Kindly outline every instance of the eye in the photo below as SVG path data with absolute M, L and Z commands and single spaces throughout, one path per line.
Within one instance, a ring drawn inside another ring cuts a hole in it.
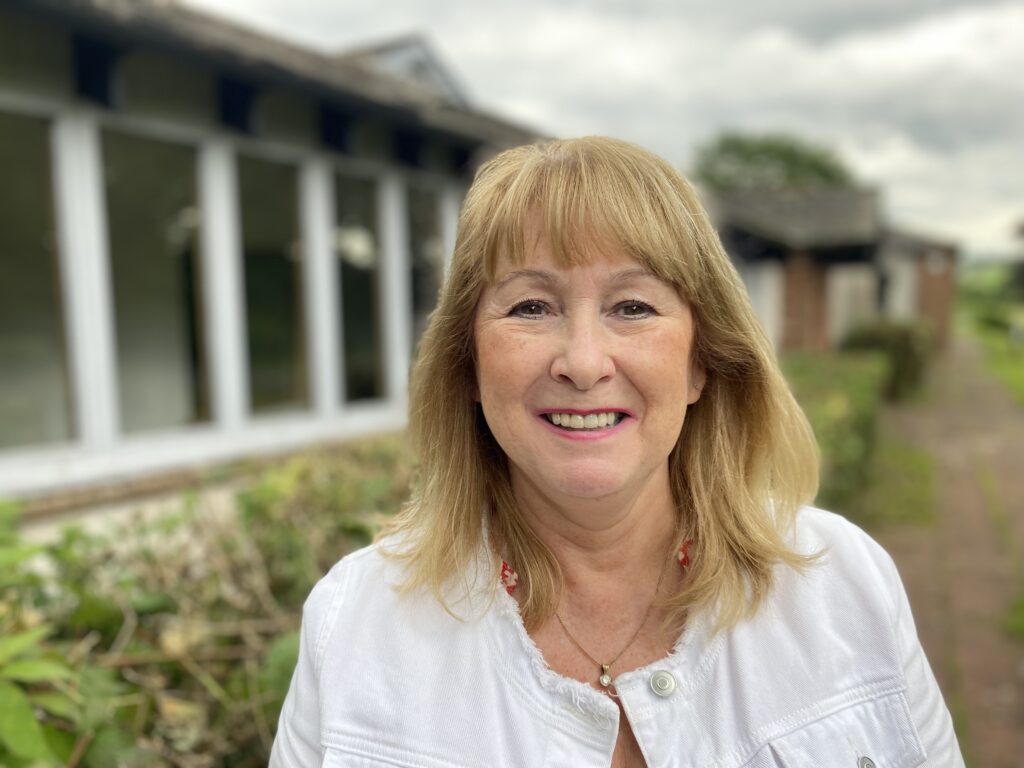
M 655 314 L 653 307 L 646 303 L 638 300 L 630 300 L 618 303 L 615 307 L 615 312 L 621 317 L 629 319 L 634 319 L 645 318 Z
M 509 314 L 516 317 L 527 318 L 539 318 L 544 316 L 548 309 L 547 305 L 543 301 L 532 299 L 517 303 L 511 310 Z

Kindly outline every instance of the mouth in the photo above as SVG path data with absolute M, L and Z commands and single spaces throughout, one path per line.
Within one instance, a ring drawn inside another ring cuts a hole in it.
M 544 419 L 554 426 L 563 430 L 572 432 L 577 431 L 581 432 L 594 431 L 611 428 L 617 425 L 629 415 L 625 412 L 617 411 L 607 411 L 603 412 L 591 412 L 586 414 L 566 412 L 551 412 L 541 414 Z

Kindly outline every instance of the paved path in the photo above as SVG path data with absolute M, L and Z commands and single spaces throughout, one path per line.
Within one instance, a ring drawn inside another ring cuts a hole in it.
M 908 591 L 922 641 L 956 722 L 969 768 L 1024 768 L 1024 644 L 1007 636 L 1001 625 L 1013 601 L 1024 594 L 1024 409 L 1014 403 L 1002 386 L 985 373 L 980 352 L 972 342 L 958 339 L 934 368 L 928 393 L 920 402 L 887 411 L 884 424 L 891 435 L 930 450 L 936 461 L 938 521 L 930 528 L 885 528 L 873 532 L 896 559 Z

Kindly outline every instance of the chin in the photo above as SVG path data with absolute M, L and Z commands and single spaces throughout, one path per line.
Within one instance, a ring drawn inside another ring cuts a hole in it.
M 621 490 L 625 486 L 624 479 L 620 474 L 621 468 L 610 467 L 604 468 L 597 468 L 591 466 L 584 468 L 567 468 L 565 472 L 552 482 L 551 486 L 558 494 L 575 498 L 592 499 L 599 499 L 613 494 Z

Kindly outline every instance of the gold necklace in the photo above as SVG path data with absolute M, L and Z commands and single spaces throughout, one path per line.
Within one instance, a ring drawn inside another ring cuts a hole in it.
M 664 565 L 659 575 L 654 594 L 647 608 L 640 624 L 625 645 L 611 660 L 606 663 L 599 661 L 587 651 L 570 631 L 556 609 L 555 616 L 565 634 L 577 649 L 593 663 L 599 667 L 601 671 L 598 681 L 603 688 L 609 689 L 613 681 L 610 670 L 611 666 L 617 661 L 634 642 L 647 622 L 663 580 L 666 569 Z

